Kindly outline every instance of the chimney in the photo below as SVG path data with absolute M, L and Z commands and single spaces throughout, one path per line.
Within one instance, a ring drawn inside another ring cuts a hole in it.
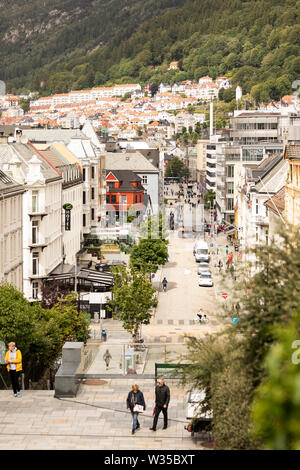
M 41 171 L 41 162 L 37 156 L 33 154 L 33 156 L 29 161 L 28 163 L 29 169 L 26 180 L 29 185 L 34 183 L 38 181 L 45 181 L 45 179 Z
M 12 177 L 12 179 L 19 183 L 20 184 L 24 184 L 24 177 L 21 170 L 21 162 L 17 157 L 15 154 L 10 161 L 9 163 L 9 167 Z
M 16 143 L 21 143 L 22 131 L 21 129 L 17 128 L 15 130 L 15 139 Z

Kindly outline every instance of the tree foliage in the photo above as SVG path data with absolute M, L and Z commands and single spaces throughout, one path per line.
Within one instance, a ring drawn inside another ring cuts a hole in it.
M 89 334 L 88 328 L 89 324 L 86 314 L 77 312 L 77 308 L 76 297 L 74 293 L 67 295 L 64 299 L 60 299 L 57 304 L 50 309 L 43 309 L 39 303 L 31 304 L 26 300 L 24 296 L 11 285 L 0 285 L 0 339 L 7 344 L 11 341 L 15 342 L 18 348 L 22 351 L 23 359 L 23 369 L 26 375 L 37 372 L 41 374 L 45 368 L 53 364 L 61 354 L 63 344 L 67 341 L 87 341 Z
M 134 246 L 131 252 L 130 257 L 130 263 L 133 267 L 137 269 L 145 272 L 149 274 L 157 272 L 159 265 L 163 265 L 166 263 L 168 256 L 168 251 L 166 243 L 162 240 L 158 238 L 159 239 L 141 239 L 138 244 Z
M 255 271 L 252 276 L 248 266 L 241 266 L 238 274 L 240 281 L 236 283 L 234 293 L 235 303 L 239 303 L 238 323 L 233 323 L 218 334 L 201 339 L 188 338 L 188 353 L 184 358 L 191 366 L 184 369 L 184 383 L 205 390 L 206 394 L 205 406 L 213 412 L 212 430 L 216 449 L 299 449 L 300 430 L 296 416 L 299 416 L 299 365 L 292 362 L 293 342 L 299 339 L 300 243 L 300 233 L 287 226 L 286 230 L 281 229 L 276 239 L 271 240 L 270 245 L 259 245 L 253 250 Z M 223 308 L 222 317 L 232 318 L 232 304 Z
M 144 271 L 136 269 L 132 267 L 128 268 L 124 266 L 116 266 L 111 269 L 114 275 L 113 300 L 109 303 L 108 307 L 113 313 L 114 317 L 122 322 L 124 329 L 133 335 L 137 335 L 141 325 L 150 323 L 151 315 L 150 309 L 157 306 L 157 302 L 156 289 L 152 287 L 151 282 L 147 279 Z
M 132 0 L 121 8 L 119 0 L 105 0 L 99 5 L 81 0 L 73 0 L 72 7 L 81 9 L 81 22 L 77 18 L 67 0 L 51 2 L 52 11 L 56 8 L 59 13 L 49 16 L 48 6 L 36 0 L 24 3 L 19 0 L 11 2 L 10 9 L 3 5 L 5 12 L 1 14 L 0 41 L 23 22 L 32 33 L 25 40 L 26 32 L 20 29 L 13 41 L 5 41 L 2 57 L 3 78 L 12 90 L 31 86 L 33 90 L 46 94 L 112 83 L 138 82 L 142 84 L 167 82 L 171 84 L 188 79 L 198 80 L 201 76 L 208 75 L 214 77 L 226 74 L 231 77 L 234 86 L 241 85 L 245 93 L 252 93 L 257 101 L 276 99 L 292 91 L 292 82 L 300 77 L 300 35 L 299 31 L 300 15 L 299 0 L 189 0 Z M 180 70 L 169 70 L 169 63 L 174 60 L 181 62 Z M 45 29 L 42 35 L 34 31 L 30 21 Z M 67 14 L 65 22 L 61 26 L 59 18 L 64 10 Z
M 285 329 L 279 328 L 276 334 L 277 340 L 272 346 L 265 359 L 265 376 L 262 382 L 256 391 L 253 407 L 254 435 L 263 436 L 264 448 L 271 450 L 300 450 L 300 366 L 300 309 L 299 307 L 297 313 L 291 320 Z
M 177 157 L 173 157 L 172 159 L 167 165 L 165 173 L 165 177 L 181 177 L 179 178 L 185 177 L 185 178 L 189 176 L 189 171 L 188 169 L 181 160 Z

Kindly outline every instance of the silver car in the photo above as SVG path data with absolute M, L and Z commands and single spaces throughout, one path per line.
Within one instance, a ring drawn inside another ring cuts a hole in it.
M 206 272 L 201 273 L 199 276 L 199 286 L 211 287 L 213 286 L 213 282 L 211 272 L 206 271 Z
M 208 272 L 210 271 L 210 267 L 209 263 L 205 262 L 200 262 L 200 264 L 198 268 L 198 273 L 199 275 L 204 272 Z

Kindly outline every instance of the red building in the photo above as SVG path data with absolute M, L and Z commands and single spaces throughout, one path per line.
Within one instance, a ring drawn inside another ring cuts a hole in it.
M 130 215 L 139 216 L 144 209 L 144 194 L 145 190 L 142 184 L 142 179 L 131 170 L 115 170 L 111 171 L 107 170 L 106 175 L 106 209 L 108 217 L 111 218 L 115 213 L 115 220 L 118 221 L 122 220 L 126 222 L 127 218 L 127 214 Z

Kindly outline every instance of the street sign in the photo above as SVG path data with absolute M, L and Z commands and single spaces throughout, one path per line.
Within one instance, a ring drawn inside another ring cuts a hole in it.
M 228 295 L 227 293 L 223 293 L 222 296 L 224 299 L 227 299 Z
M 74 209 L 73 208 L 73 205 L 69 203 L 67 203 L 63 205 L 63 209 L 67 211 L 70 210 Z
M 71 211 L 69 210 L 65 210 L 65 231 L 70 231 L 71 229 Z

